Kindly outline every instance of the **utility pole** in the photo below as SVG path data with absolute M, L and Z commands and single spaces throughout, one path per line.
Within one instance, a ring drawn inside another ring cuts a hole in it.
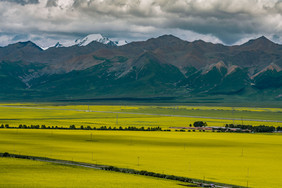
M 232 114 L 233 124 L 234 126 L 234 107 L 232 107 Z
M 188 162 L 188 171 L 191 171 L 191 164 L 192 163 Z
M 249 168 L 247 168 L 247 188 L 248 188 L 248 184 L 249 174 Z
M 118 115 L 117 113 L 116 120 L 116 125 L 118 125 Z

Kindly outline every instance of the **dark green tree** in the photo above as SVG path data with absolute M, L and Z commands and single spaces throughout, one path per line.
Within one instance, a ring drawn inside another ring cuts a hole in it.
M 206 127 L 207 125 L 207 123 L 202 121 L 197 121 L 193 123 L 193 126 L 196 127 Z

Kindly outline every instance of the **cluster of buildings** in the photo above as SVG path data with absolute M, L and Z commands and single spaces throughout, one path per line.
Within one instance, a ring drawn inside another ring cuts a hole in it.
M 192 130 L 197 131 L 195 130 L 202 131 L 213 131 L 230 132 L 251 132 L 251 130 L 247 129 L 237 128 L 221 127 L 212 126 L 210 127 L 169 127 L 170 129 L 183 130 Z

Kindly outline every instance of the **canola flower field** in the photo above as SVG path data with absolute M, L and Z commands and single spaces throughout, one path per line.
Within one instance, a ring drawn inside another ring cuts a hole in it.
M 238 185 L 248 187 L 281 187 L 282 183 L 281 178 L 282 154 L 281 150 L 282 146 L 282 134 L 276 134 L 223 133 L 201 132 L 157 132 L 115 131 L 61 130 L 56 130 L 0 129 L 0 151 L 5 152 L 35 156 L 49 157 L 51 158 L 98 164 L 102 164 L 139 170 L 145 170 L 155 172 L 211 181 Z
M 0 183 L 0 187 L 6 187 L 4 188 L 15 187 L 27 187 L 31 188 L 46 187 L 79 187 L 90 188 L 94 187 L 97 188 L 112 187 L 121 188 L 125 187 L 134 188 L 149 188 L 153 187 L 160 188 L 179 188 L 184 186 L 179 185 L 179 182 L 168 180 L 137 175 L 127 174 L 91 169 L 76 167 L 65 165 L 61 165 L 44 162 L 18 159 L 10 158 L 0 158 L 1 179 Z
M 116 127 L 122 126 L 149 127 L 156 127 L 158 126 L 163 128 L 176 127 L 187 127 L 195 121 L 204 121 L 208 123 L 208 126 L 224 126 L 231 123 L 238 124 L 253 125 L 282 126 L 282 108 L 250 108 L 244 107 L 240 108 L 224 107 L 186 106 L 131 106 L 111 105 L 107 106 L 99 105 L 65 105 L 43 104 L 4 104 L 0 105 L 0 124 L 8 124 L 12 126 L 18 126 L 19 124 L 34 125 L 59 126 L 68 127 L 71 125 L 82 126 L 80 125 L 95 127 L 107 126 Z
M 156 132 L 77 130 L 31 129 L 0 129 L 0 152 L 6 152 L 27 155 L 44 157 L 97 164 L 111 165 L 123 168 L 129 168 L 186 177 L 247 187 L 282 187 L 282 160 L 282 133 L 255 134 L 249 133 L 186 132 Z M 32 125 L 61 126 L 68 127 L 73 124 L 77 126 L 81 125 L 94 127 L 107 126 L 138 126 L 150 127 L 159 126 L 163 128 L 174 127 L 187 127 L 195 121 L 205 120 L 209 126 L 223 126 L 227 123 L 231 123 L 259 125 L 281 126 L 281 108 L 246 108 L 190 106 L 123 106 L 113 105 L 109 106 L 95 105 L 70 105 L 36 104 L 0 104 L 0 124 L 8 124 L 16 127 L 20 124 Z M 124 185 L 124 181 L 128 181 L 128 187 L 148 187 L 157 185 L 177 186 L 179 185 L 172 181 L 149 179 L 142 177 L 134 177 L 129 181 L 125 174 L 95 170 L 68 167 L 30 161 L 11 159 L 1 159 L 1 178 L 0 187 L 16 187 L 17 183 L 27 181 L 26 187 L 49 187 L 52 183 L 44 182 L 38 173 L 52 180 L 53 176 L 48 176 L 48 171 L 57 174 L 65 170 L 69 172 L 69 178 L 74 177 L 78 173 L 77 179 L 73 181 L 74 187 L 82 182 L 88 182 L 86 187 L 94 182 L 96 178 L 90 179 L 91 173 L 98 178 L 96 187 L 102 186 L 106 179 L 113 178 L 118 187 Z M 33 180 L 24 175 L 16 181 L 16 172 L 27 174 L 37 174 Z M 62 182 L 67 181 L 68 176 L 62 176 Z M 84 172 L 90 175 L 82 178 Z M 15 177 L 6 169 L 11 169 Z

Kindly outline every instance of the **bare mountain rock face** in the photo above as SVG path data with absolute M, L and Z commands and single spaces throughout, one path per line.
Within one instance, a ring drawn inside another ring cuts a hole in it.
M 192 42 L 188 42 L 171 35 L 166 35 L 144 41 L 130 43 L 119 46 L 107 38 L 89 35 L 88 37 L 80 39 L 77 44 L 67 47 L 59 44 L 44 51 L 32 42 L 21 42 L 4 47 L 0 47 L 0 99 L 5 100 L 19 99 L 24 100 L 37 100 L 41 99 L 49 100 L 87 99 L 103 97 L 109 98 L 118 97 L 160 97 L 189 98 L 195 96 L 234 96 L 247 98 L 262 95 L 270 100 L 281 100 L 282 88 L 282 46 L 274 43 L 264 37 L 248 41 L 244 44 L 235 46 L 225 46 L 221 44 L 208 43 L 200 40 Z

